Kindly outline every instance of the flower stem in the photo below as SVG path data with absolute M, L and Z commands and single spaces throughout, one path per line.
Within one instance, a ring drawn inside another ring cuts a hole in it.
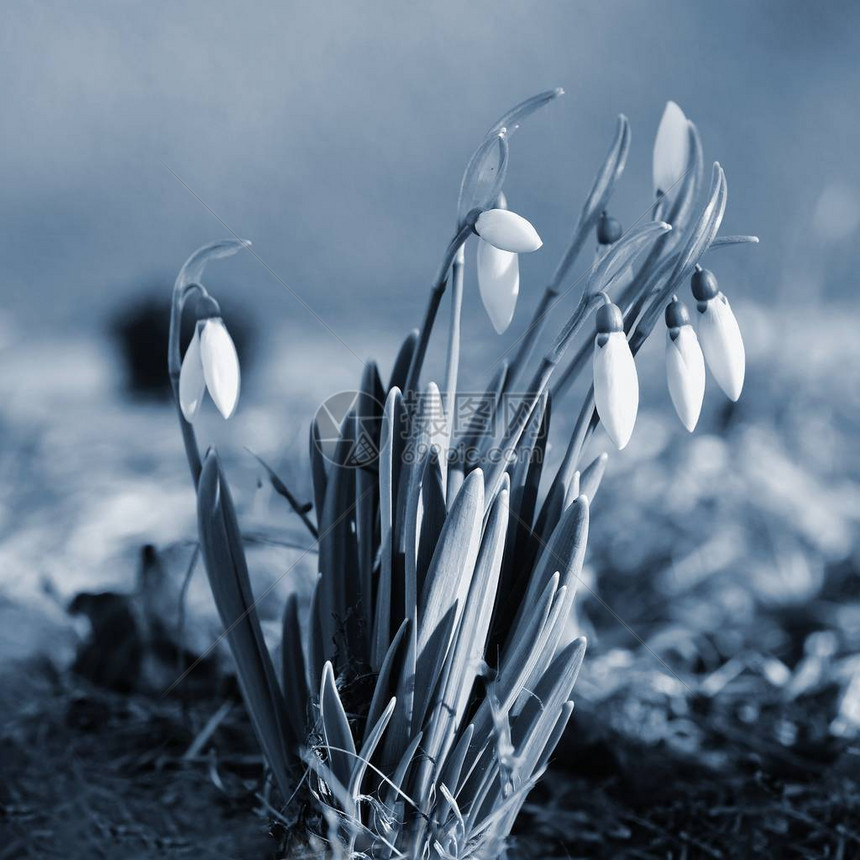
M 217 314 L 217 304 L 200 283 L 181 284 L 178 280 L 173 289 L 168 344 L 168 369 L 174 402 L 179 420 L 186 456 L 196 490 L 202 468 L 202 461 L 194 429 L 191 423 L 186 420 L 182 412 L 179 396 L 179 380 L 181 369 L 180 338 L 182 314 L 187 300 L 195 291 L 201 299 L 212 303 L 212 308 Z
M 445 448 L 439 453 L 446 458 L 442 465 L 443 484 L 447 492 L 447 475 L 450 464 L 448 449 L 452 438 L 460 355 L 462 309 L 464 286 L 464 246 L 460 245 L 452 265 L 452 290 L 451 311 L 444 394 L 444 404 L 446 415 L 446 431 Z M 448 502 L 453 498 L 449 493 Z
M 583 295 L 573 314 L 558 335 L 537 369 L 528 390 L 527 408 L 519 409 L 508 427 L 501 445 L 502 453 L 488 472 L 485 484 L 485 499 L 489 505 L 494 498 L 509 463 L 514 455 L 519 440 L 527 425 L 536 406 L 547 387 L 552 374 L 572 341 L 582 327 L 590 313 L 604 300 L 601 294 Z
M 559 263 L 551 280 L 545 290 L 522 339 L 519 348 L 510 365 L 505 386 L 506 391 L 511 391 L 514 383 L 529 359 L 542 331 L 544 323 L 559 296 L 561 286 L 582 249 L 592 228 L 592 219 L 579 218 L 567 251 Z
M 447 248 L 446 252 L 430 294 L 428 305 L 410 365 L 405 388 L 404 394 L 415 390 L 419 380 L 431 334 L 442 298 L 446 289 L 448 272 L 459 250 L 464 244 L 473 231 L 473 227 L 478 213 L 469 216 Z

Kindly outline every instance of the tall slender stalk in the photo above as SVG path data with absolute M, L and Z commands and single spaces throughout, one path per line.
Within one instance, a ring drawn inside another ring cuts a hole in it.
M 447 248 L 429 297 L 428 304 L 419 334 L 418 340 L 411 360 L 404 393 L 415 391 L 420 377 L 429 341 L 441 301 L 447 286 L 448 272 L 459 250 L 473 232 L 474 225 L 478 212 L 469 213 L 465 222 Z
M 511 391 L 523 367 L 527 364 L 537 342 L 542 334 L 544 323 L 559 296 L 563 277 L 578 257 L 591 231 L 593 225 L 580 218 L 569 246 L 552 279 L 545 289 L 514 357 L 511 362 L 505 387 L 507 391 Z
M 455 418 L 456 400 L 460 356 L 462 311 L 464 288 L 464 269 L 465 245 L 461 245 L 456 253 L 452 267 L 452 287 L 451 310 L 444 390 L 443 394 L 446 419 L 444 450 L 439 453 L 443 458 L 442 465 L 443 486 L 448 490 L 448 483 L 447 479 L 450 466 L 449 448 L 453 433 L 453 427 Z M 451 500 L 451 494 L 447 493 L 448 504 Z
M 516 446 L 541 396 L 545 391 L 551 376 L 573 339 L 581 329 L 589 315 L 603 300 L 601 296 L 583 294 L 573 314 L 557 336 L 552 346 L 547 352 L 535 372 L 528 390 L 528 399 L 526 408 L 518 410 L 507 429 L 501 445 L 502 455 L 489 469 L 486 476 L 485 499 L 492 501 L 501 484 L 502 478 L 515 452 Z

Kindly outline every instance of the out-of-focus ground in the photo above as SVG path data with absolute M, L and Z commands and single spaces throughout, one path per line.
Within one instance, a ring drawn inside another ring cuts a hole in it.
M 612 453 L 606 478 L 594 504 L 588 559 L 572 628 L 589 635 L 589 653 L 575 692 L 576 714 L 549 776 L 523 811 L 512 856 L 745 856 L 783 851 L 783 856 L 850 857 L 860 852 L 860 547 L 860 450 L 855 442 L 860 424 L 860 316 L 849 305 L 784 309 L 741 303 L 736 309 L 748 343 L 748 378 L 742 400 L 731 409 L 710 381 L 706 409 L 696 434 L 689 438 L 671 414 L 657 342 L 642 353 L 643 405 L 633 442 L 623 454 Z M 166 697 L 161 693 L 220 633 L 202 568 L 191 576 L 182 624 L 185 655 L 149 653 L 137 666 L 132 695 L 109 692 L 67 670 L 89 628 L 87 605 L 73 618 L 66 608 L 79 593 L 114 592 L 139 622 L 142 582 L 156 582 L 156 610 L 171 633 L 180 625 L 180 596 L 195 537 L 194 501 L 170 404 L 127 398 L 119 356 L 107 341 L 55 339 L 45 343 L 16 341 L 0 354 L 3 413 L 0 425 L 0 652 L 4 674 L 0 688 L 0 825 L 7 834 L 0 856 L 264 856 L 279 844 L 264 835 L 273 820 L 259 795 L 259 758 L 239 705 L 235 705 L 228 662 L 219 652 Z M 268 458 L 301 497 L 311 498 L 305 460 L 307 422 L 322 398 L 357 379 L 358 366 L 307 367 L 320 345 L 292 335 L 264 345 L 236 419 L 225 425 L 207 406 L 200 439 L 219 444 L 235 488 L 257 593 L 269 590 L 260 608 L 274 647 L 283 599 L 292 587 L 305 592 L 316 565 L 306 535 L 242 446 Z M 385 372 L 396 347 L 396 337 L 366 334 Z M 480 335 L 465 344 L 466 365 L 501 348 Z M 555 432 L 575 415 L 575 396 L 554 403 Z

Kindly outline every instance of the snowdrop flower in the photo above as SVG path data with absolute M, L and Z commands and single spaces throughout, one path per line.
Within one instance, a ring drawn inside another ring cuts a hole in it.
M 240 370 L 237 353 L 231 337 L 220 317 L 212 317 L 198 322 L 193 336 L 182 362 L 179 381 L 179 399 L 183 415 L 188 422 L 194 421 L 207 388 L 216 406 L 225 419 L 231 417 L 237 405 L 240 388 Z
M 666 308 L 665 317 L 667 328 L 666 351 L 666 367 L 668 388 L 675 409 L 681 421 L 689 432 L 693 432 L 698 421 L 702 406 L 705 388 L 705 361 L 686 306 L 675 297 Z
M 668 101 L 661 119 L 655 141 L 653 156 L 653 178 L 655 195 L 666 194 L 682 177 L 686 169 L 689 156 L 689 136 L 688 121 L 681 108 L 674 101 Z
M 532 224 L 523 217 L 504 209 L 490 209 L 482 212 L 477 218 L 474 227 L 475 232 L 484 240 L 498 249 L 515 253 L 524 253 L 536 251 L 542 246 L 542 241 Z
M 633 356 L 623 329 L 623 317 L 618 306 L 608 301 L 597 310 L 593 363 L 594 397 L 598 414 L 609 436 L 619 450 L 626 446 L 632 434 L 638 410 L 639 392 L 638 377 Z
M 518 254 L 500 249 L 479 237 L 477 252 L 477 274 L 480 296 L 493 326 L 498 334 L 503 334 L 512 321 L 519 291 L 519 277 Z
M 742 336 L 736 319 L 727 299 L 719 289 L 716 277 L 708 270 L 697 267 L 691 279 L 692 294 L 697 301 L 698 319 L 698 336 L 708 367 L 721 388 L 732 401 L 738 401 L 743 387 L 745 371 L 745 352 Z

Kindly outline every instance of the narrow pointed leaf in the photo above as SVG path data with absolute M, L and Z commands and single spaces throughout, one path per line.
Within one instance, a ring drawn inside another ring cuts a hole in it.
M 316 678 L 320 677 L 326 660 L 325 636 L 328 626 L 323 623 L 321 607 L 321 579 L 318 575 L 312 594 L 309 616 L 308 661 L 307 681 L 309 689 L 314 689 L 316 685 Z
M 419 617 L 418 646 L 419 654 L 426 646 L 430 637 L 451 606 L 457 601 L 463 606 L 479 549 L 484 506 L 483 473 L 477 468 L 468 475 L 453 505 L 437 544 L 419 601 Z
M 315 418 L 310 427 L 309 455 L 314 496 L 316 516 L 320 531 L 323 527 L 322 522 L 327 483 L 327 474 L 325 461 L 322 452 L 322 444 L 318 422 Z
M 342 786 L 348 786 L 355 762 L 355 747 L 348 719 L 337 691 L 331 662 L 327 662 L 324 667 L 320 685 L 320 718 L 325 745 L 328 749 L 329 763 L 333 773 Z
M 319 600 L 319 614 L 324 636 L 325 658 L 337 662 L 339 672 L 349 657 L 360 660 L 366 652 L 365 643 L 357 622 L 356 609 L 359 599 L 357 548 L 355 529 L 355 470 L 347 463 L 354 445 L 355 413 L 350 413 L 344 420 L 340 439 L 337 444 L 326 496 L 323 518 L 325 525 L 320 535 L 319 548 L 319 566 L 321 577 Z
M 307 669 L 304 656 L 298 610 L 298 602 L 295 594 L 290 594 L 284 611 L 281 649 L 282 671 L 282 683 L 287 714 L 293 730 L 293 735 L 302 745 L 308 734 L 308 714 L 309 694 L 307 684 Z
M 396 703 L 396 698 L 392 698 L 385 709 L 369 730 L 363 743 L 358 757 L 355 762 L 348 789 L 353 798 L 357 800 L 360 792 L 361 783 L 371 759 L 392 716 Z
M 485 138 L 472 155 L 463 176 L 458 203 L 458 223 L 464 223 L 467 215 L 473 210 L 485 210 L 492 206 L 502 188 L 507 170 L 509 149 L 506 133 L 502 130 Z
M 395 359 L 388 388 L 390 390 L 396 388 L 402 391 L 406 383 L 410 364 L 417 344 L 419 334 L 418 329 L 413 329 L 408 334 L 402 343 Z
M 423 738 L 422 732 L 418 731 L 412 738 L 405 750 L 400 758 L 388 785 L 388 794 L 386 805 L 390 807 L 399 799 L 399 792 L 403 791 L 403 787 L 410 767 Z
M 614 188 L 624 171 L 631 141 L 630 123 L 624 114 L 618 116 L 615 135 L 604 161 L 596 174 L 594 182 L 584 204 L 582 220 L 589 223 L 596 220 L 602 211 L 606 209 Z
M 605 472 L 608 459 L 608 455 L 604 452 L 595 457 L 582 472 L 580 483 L 580 492 L 591 502 L 592 502 L 602 481 Z
M 564 94 L 564 88 L 558 87 L 536 94 L 516 105 L 503 115 L 488 131 L 487 136 L 497 134 L 505 128 L 509 137 L 518 129 L 523 121 L 542 108 Z
M 475 572 L 442 684 L 426 728 L 428 761 L 436 760 L 438 773 L 449 745 L 453 742 L 456 731 L 465 714 L 471 692 L 482 663 L 498 585 L 509 515 L 508 491 L 504 490 L 499 494 L 490 511 Z
M 228 485 L 223 477 L 217 455 L 211 450 L 205 458 L 198 487 L 198 517 L 202 552 L 211 588 L 237 668 L 237 675 L 256 733 L 280 789 L 286 798 L 290 795 L 293 782 L 290 773 L 298 743 L 304 740 L 293 737 L 281 690 L 263 636 L 253 597 L 238 524 Z
M 459 602 L 455 601 L 449 608 L 434 630 L 430 634 L 428 639 L 422 650 L 418 653 L 414 686 L 415 693 L 411 723 L 413 727 L 424 726 L 424 720 L 428 706 L 434 695 L 441 676 L 444 663 L 450 648 Z
M 358 561 L 359 600 L 358 608 L 361 612 L 365 634 L 368 638 L 368 650 L 373 629 L 374 587 L 373 570 L 376 548 L 379 482 L 375 469 L 378 465 L 378 456 L 383 408 L 380 402 L 381 383 L 376 364 L 371 361 L 366 365 L 356 408 L 356 443 L 363 451 L 366 447 L 372 453 L 373 462 L 356 470 L 356 533 Z
M 417 578 L 418 592 L 420 592 L 447 515 L 445 492 L 439 459 L 433 452 L 427 461 L 422 486 L 422 497 L 423 515 L 421 521 L 417 563 Z
M 407 618 L 402 623 L 397 631 L 383 660 L 377 678 L 367 717 L 368 724 L 374 723 L 380 716 L 384 702 L 390 697 L 393 680 L 400 675 L 400 663 L 407 638 L 406 634 L 411 623 Z

